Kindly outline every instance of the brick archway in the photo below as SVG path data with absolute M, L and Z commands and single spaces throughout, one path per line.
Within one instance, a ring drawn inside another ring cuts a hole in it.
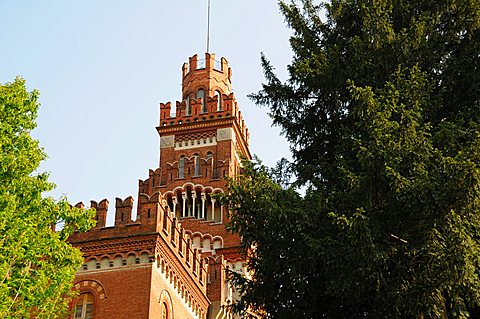
M 103 300 L 106 299 L 106 293 L 104 288 L 102 284 L 101 285 L 98 281 L 92 280 L 84 280 L 78 282 L 74 284 L 75 289 L 81 293 L 86 292 L 93 293 L 99 300 Z
M 93 313 L 95 317 L 99 315 L 101 310 L 100 304 L 106 299 L 106 294 L 105 290 L 103 286 L 100 282 L 93 280 L 82 280 L 74 284 L 74 289 L 78 292 L 78 296 L 72 299 L 70 303 L 70 307 L 73 311 L 82 295 L 87 294 L 91 295 L 93 298 Z

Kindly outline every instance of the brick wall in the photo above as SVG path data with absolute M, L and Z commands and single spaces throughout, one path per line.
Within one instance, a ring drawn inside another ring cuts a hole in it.
M 80 283 L 80 287 L 76 288 L 81 292 L 88 292 L 93 294 L 93 291 L 85 288 L 87 287 L 81 284 L 86 281 L 93 281 L 98 282 L 99 287 L 101 286 L 105 292 L 105 298 L 101 299 L 98 295 L 95 295 L 95 306 L 94 319 L 109 319 L 113 318 L 120 319 L 143 318 L 148 318 L 149 310 L 151 274 L 152 270 L 150 264 L 145 265 L 128 267 L 120 269 L 85 273 L 77 275 L 75 283 Z M 127 290 L 136 293 L 126 293 Z

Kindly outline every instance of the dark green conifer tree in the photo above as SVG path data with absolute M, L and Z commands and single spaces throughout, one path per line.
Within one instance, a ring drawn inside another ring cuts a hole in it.
M 233 213 L 231 228 L 242 235 L 244 249 L 250 249 L 248 266 L 254 276 L 250 279 L 231 276 L 244 294 L 236 308 L 261 311 L 270 318 L 466 318 L 480 300 L 480 0 L 428 0 L 336 0 L 322 4 L 309 0 L 280 3 L 280 8 L 293 32 L 290 41 L 294 58 L 288 67 L 289 79 L 280 82 L 266 57 L 262 57 L 266 80 L 261 91 L 252 96 L 256 103 L 269 107 L 274 124 L 280 126 L 291 145 L 296 185 L 307 185 L 306 195 L 302 198 L 292 189 L 283 189 L 271 181 L 272 175 L 259 164 L 246 164 L 243 177 L 229 183 L 230 193 L 226 199 Z

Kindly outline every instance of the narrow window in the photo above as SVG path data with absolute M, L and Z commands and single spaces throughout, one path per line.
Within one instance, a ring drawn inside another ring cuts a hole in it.
M 190 100 L 190 96 L 187 96 L 186 99 L 186 114 L 187 116 L 191 115 L 191 109 Z M 180 122 L 179 124 L 181 124 Z
M 207 112 L 206 107 L 206 102 L 205 91 L 203 89 L 199 89 L 197 92 L 197 99 L 200 98 L 202 98 L 202 107 L 201 111 L 202 113 L 206 113 Z
M 185 157 L 183 155 L 180 157 L 179 164 L 179 178 L 184 178 L 184 171 L 185 161 Z
M 208 153 L 207 151 L 206 162 L 207 164 L 205 170 L 205 177 L 208 177 L 208 167 L 209 167 L 213 169 L 213 160 L 211 160 L 213 157 L 213 153 L 209 151 Z
M 162 317 L 160 318 L 164 319 L 168 319 L 168 310 L 167 305 L 164 301 L 162 304 Z
M 195 174 L 193 175 L 198 176 L 200 175 L 200 158 L 198 154 L 196 154 L 194 155 L 195 161 Z
M 221 93 L 219 91 L 215 91 L 215 95 L 217 98 L 217 111 L 221 111 L 222 110 L 221 97 Z
M 74 319 L 93 319 L 93 311 L 94 299 L 93 295 L 92 295 L 88 293 L 84 293 L 79 296 L 75 306 L 75 310 Z

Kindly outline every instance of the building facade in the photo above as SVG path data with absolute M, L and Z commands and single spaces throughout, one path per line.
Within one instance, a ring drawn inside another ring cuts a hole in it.
M 137 204 L 131 196 L 124 199 L 117 198 L 115 202 L 115 221 L 113 226 L 105 226 L 110 204 L 106 199 L 99 202 L 91 201 L 91 206 L 97 210 L 97 225 L 87 233 L 74 233 L 68 240 L 82 251 L 85 261 L 77 273 L 74 285 L 80 296 L 72 301 L 73 319 L 83 319 L 158 318 L 162 319 L 195 318 L 233 318 L 223 307 L 231 303 L 235 293 L 226 280 L 226 268 L 242 272 L 245 258 L 239 252 L 240 238 L 235 234 L 228 233 L 225 228 L 227 217 L 226 211 L 215 196 L 225 191 L 225 177 L 232 177 L 239 173 L 241 156 L 249 158 L 249 133 L 232 92 L 231 71 L 225 58 L 216 61 L 214 54 L 206 53 L 203 60 L 194 55 L 182 68 L 182 100 L 176 102 L 174 111 L 170 102 L 160 104 L 160 120 L 157 128 L 160 138 L 160 152 L 159 167 L 150 171 L 147 180 L 139 180 Z M 132 211 L 135 204 L 137 213 L 136 218 L 132 220 Z

